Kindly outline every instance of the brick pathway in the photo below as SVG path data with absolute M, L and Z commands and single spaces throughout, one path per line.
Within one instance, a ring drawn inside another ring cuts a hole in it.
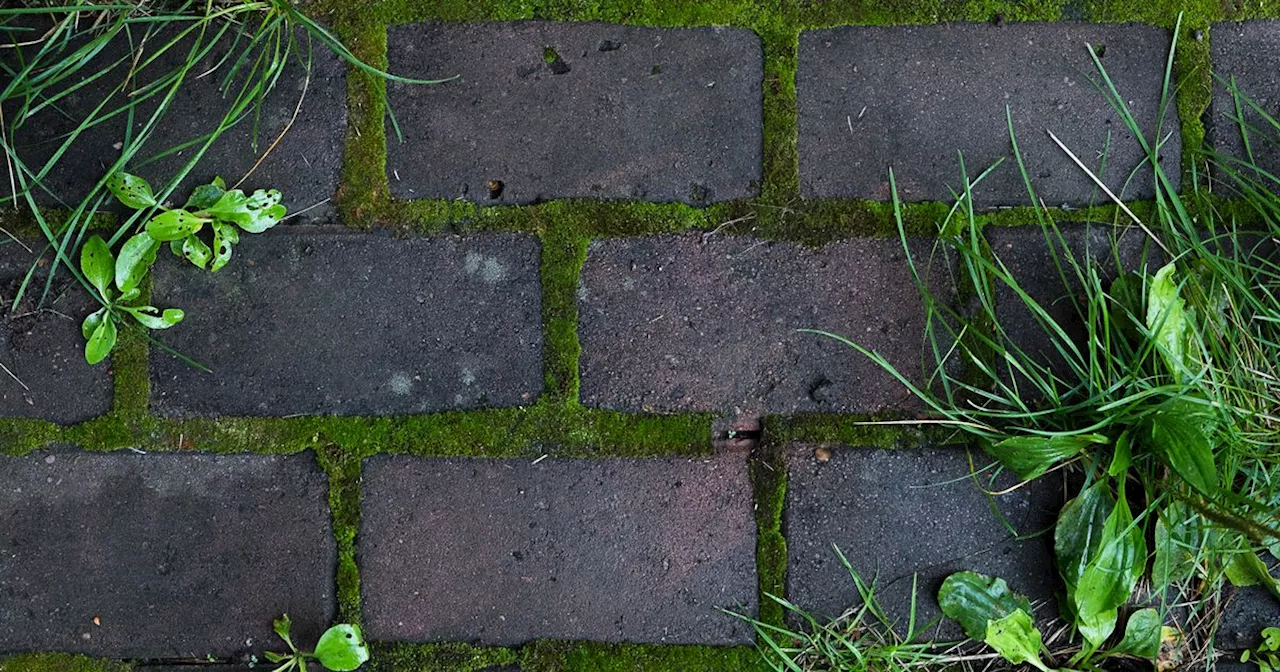
M 244 186 L 280 188 L 300 220 L 242 242 L 227 269 L 209 276 L 168 258 L 156 267 L 156 305 L 181 305 L 189 318 L 160 339 L 215 370 L 201 374 L 157 348 L 126 337 L 108 365 L 86 367 L 77 322 L 90 303 L 71 283 L 53 283 L 54 311 L 5 316 L 0 326 L 0 361 L 25 383 L 0 378 L 0 526 L 0 654 L 53 650 L 141 663 L 137 670 L 171 670 L 212 656 L 220 672 L 244 669 L 245 656 L 275 646 L 270 620 L 288 611 L 303 642 L 337 618 L 361 623 L 375 643 L 375 670 L 743 670 L 755 663 L 751 627 L 721 610 L 779 621 L 765 593 L 782 593 L 815 612 L 834 616 L 858 599 L 831 546 L 836 544 L 864 576 L 878 575 L 892 613 L 904 614 L 917 571 L 924 619 L 936 616 L 935 590 L 946 573 L 966 567 L 996 572 L 1052 610 L 1054 581 L 1045 540 L 1014 541 L 971 481 L 964 447 L 936 445 L 906 428 L 820 445 L 796 436 L 849 436 L 852 421 L 918 412 L 901 386 L 849 348 L 797 328 L 830 329 L 874 348 L 921 380 L 923 310 L 886 204 L 890 164 L 906 201 L 915 258 L 929 257 L 930 227 L 959 183 L 958 149 L 971 175 L 1004 158 L 977 198 L 985 206 L 1024 206 L 1028 197 L 1012 161 L 1004 112 L 1008 105 L 1029 168 L 1049 206 L 1101 204 L 1096 188 L 1043 137 L 1049 128 L 1091 163 L 1110 146 L 1104 177 L 1117 188 L 1142 157 L 1094 85 L 1085 42 L 1093 44 L 1145 128 L 1154 130 L 1172 16 L 1080 14 L 1076 2 L 1038 14 L 892 15 L 880 26 L 861 10 L 814 7 L 690 13 L 693 28 L 643 9 L 621 14 L 553 10 L 554 21 L 503 22 L 510 10 L 409 8 L 389 24 L 362 4 L 336 0 L 321 6 L 360 6 L 328 16 L 361 56 L 411 77 L 460 76 L 441 86 L 388 86 L 401 139 L 363 78 L 332 57 L 320 57 L 287 140 Z M 1200 25 L 1175 64 L 1188 83 L 1164 119 L 1163 163 L 1176 180 L 1185 138 L 1239 153 L 1227 119 L 1231 99 L 1208 78 L 1208 65 L 1237 79 L 1266 105 L 1280 98 L 1280 21 Z M 1038 229 L 990 226 L 988 242 L 1042 298 L 1055 298 L 1056 282 Z M 1022 533 L 1050 525 L 1063 490 L 1048 483 L 998 498 L 1000 513 Z M 1221 646 L 1240 649 L 1277 616 L 1269 597 L 1245 590 L 1233 604 Z M 88 187 L 121 124 L 89 134 L 78 170 L 49 178 L 71 195 Z M 177 141 L 216 107 L 215 83 L 195 81 L 190 108 L 163 136 Z M 248 135 L 237 132 L 206 164 L 232 177 L 253 164 Z M 37 254 L 0 246 L 0 288 L 8 298 Z M 1068 246 L 1099 256 L 1107 236 L 1096 227 L 1067 226 Z M 296 98 L 269 98 L 262 117 L 264 137 L 287 124 Z M 941 300 L 962 302 L 939 257 L 924 276 Z M 33 161 L 63 128 L 51 123 L 17 142 Z M 1014 333 L 1033 327 L 1011 296 L 998 297 Z M 1126 200 L 1150 197 L 1151 183 L 1137 178 L 1122 190 Z M 71 115 L 94 101 L 94 84 L 65 103 Z M 1145 262 L 1136 236 L 1120 253 L 1131 268 Z M 299 92 L 302 73 L 290 69 L 280 89 Z M 1101 23 L 1017 21 L 1068 17 Z M 178 157 L 146 169 L 162 176 Z

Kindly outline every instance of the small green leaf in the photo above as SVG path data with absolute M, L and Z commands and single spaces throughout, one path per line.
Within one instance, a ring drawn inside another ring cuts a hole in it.
M 1264 641 L 1261 648 L 1266 651 L 1280 651 L 1280 628 L 1274 627 L 1268 627 L 1261 630 L 1261 635 Z
M 1111 651 L 1115 653 L 1122 653 L 1153 660 L 1159 655 L 1162 629 L 1162 620 L 1156 610 L 1151 608 L 1145 608 L 1137 611 L 1130 615 L 1127 622 L 1123 639 Z
M 209 271 L 214 272 L 219 270 L 230 260 L 232 253 L 232 247 L 239 242 L 239 232 L 234 226 L 216 220 L 212 225 L 214 232 L 214 257 Z
M 276 633 L 290 648 L 295 654 L 298 650 L 291 640 L 290 634 L 291 626 L 291 620 L 287 613 L 278 618 L 273 621 L 273 628 Z
M 1031 608 L 1028 599 L 1011 590 L 1003 579 L 987 576 L 969 571 L 950 574 L 939 590 L 938 600 L 943 613 L 960 624 L 970 638 L 980 640 L 986 635 L 988 621 L 999 620 L 1020 609 L 1030 614 Z
M 1023 480 L 1030 480 L 1036 478 L 1060 461 L 1074 457 L 1090 445 L 1108 443 L 1109 439 L 1099 433 L 1073 436 L 1016 436 L 987 446 L 986 451 L 1001 462 L 1006 467 L 1012 470 Z
M 225 186 L 219 186 L 216 182 L 214 183 L 197 186 L 192 192 L 187 202 L 184 207 L 191 210 L 203 210 L 212 207 L 222 197 L 225 192 Z
M 95 287 L 103 298 L 109 301 L 108 290 L 114 280 L 114 272 L 115 260 L 106 242 L 99 235 L 93 235 L 83 246 L 81 252 L 81 271 L 90 284 Z
M 108 316 L 100 321 L 87 341 L 85 351 L 86 361 L 90 364 L 97 364 L 107 357 L 116 343 L 117 333 L 115 322 Z
M 1112 460 L 1108 468 L 1108 475 L 1114 478 L 1123 476 L 1130 466 L 1132 458 L 1130 435 L 1129 431 L 1125 429 L 1118 438 L 1115 444 Z
M 232 222 L 249 233 L 260 233 L 269 229 L 281 221 L 287 212 L 284 206 L 280 205 L 281 195 L 277 190 L 258 190 L 246 197 L 241 190 L 235 189 L 226 192 L 215 205 L 205 210 L 209 215 L 217 219 Z
M 369 652 L 357 625 L 341 624 L 329 628 L 322 636 L 317 644 L 314 654 L 322 665 L 335 672 L 348 672 L 356 669 L 369 659 Z
M 268 662 L 275 663 L 283 662 L 290 656 L 269 651 L 264 651 L 264 656 Z
M 1074 592 L 1087 563 L 1096 553 L 1101 541 L 1102 533 L 1108 514 L 1114 506 L 1114 499 L 1106 482 L 1098 481 L 1067 503 L 1060 512 L 1054 532 L 1055 538 L 1054 549 L 1058 567 L 1066 585 L 1068 598 L 1066 606 L 1075 614 Z
M 82 324 L 82 335 L 86 340 L 90 339 L 95 330 L 98 328 L 108 308 L 103 307 L 86 317 Z
M 1232 554 L 1223 571 L 1231 584 L 1238 587 L 1245 586 L 1261 585 L 1273 595 L 1280 599 L 1280 586 L 1270 573 L 1265 563 L 1253 549 L 1246 543 L 1241 543 L 1239 552 Z
M 107 185 L 112 194 L 126 206 L 135 209 L 141 209 L 153 206 L 157 203 L 150 186 L 144 178 L 122 172 L 116 172 L 109 179 Z
M 212 257 L 212 253 L 208 246 L 196 235 L 191 235 L 185 239 L 182 249 L 184 257 L 193 264 L 204 270 Z
M 128 239 L 121 248 L 120 254 L 115 263 L 115 279 L 116 285 L 122 292 L 126 292 L 137 287 L 145 276 L 151 266 L 155 261 L 160 242 L 144 231 Z
M 1209 407 L 1189 400 L 1176 398 L 1162 404 L 1149 420 L 1149 438 L 1151 446 L 1177 475 L 1201 493 L 1209 496 L 1216 495 L 1219 485 L 1212 444 L 1212 437 L 1216 430 L 1216 419 Z
M 153 330 L 166 329 L 175 325 L 182 321 L 185 315 L 181 309 L 167 309 L 162 312 L 157 307 L 149 306 L 125 307 L 124 310 L 128 312 L 143 326 Z
M 1019 608 L 1002 618 L 988 621 L 984 637 L 984 641 L 1008 661 L 1014 664 L 1028 663 L 1041 670 L 1048 672 L 1049 668 L 1041 661 L 1038 654 L 1042 646 L 1042 635 L 1035 627 L 1029 614 Z
M 156 239 L 162 241 L 171 241 L 183 239 L 199 231 L 203 224 L 211 220 L 200 217 L 184 210 L 176 209 L 161 213 L 148 222 L 146 226 L 146 232 Z
M 1155 343 L 1170 372 L 1181 382 L 1185 382 L 1194 376 L 1198 367 L 1194 362 L 1194 354 L 1188 344 L 1191 325 L 1186 312 L 1185 301 L 1180 297 L 1178 285 L 1173 278 L 1175 265 L 1171 263 L 1158 270 L 1149 283 L 1146 321 Z

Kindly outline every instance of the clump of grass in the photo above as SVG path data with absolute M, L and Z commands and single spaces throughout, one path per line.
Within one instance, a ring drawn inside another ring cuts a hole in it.
M 1165 265 L 1155 272 L 1124 268 L 1117 253 L 1100 260 L 1080 257 L 1034 191 L 1009 120 L 1013 155 L 1060 279 L 1063 301 L 1051 303 L 1038 298 L 988 245 L 974 217 L 973 192 L 996 165 L 973 178 L 962 172 L 963 188 L 949 214 L 938 223 L 939 243 L 930 260 L 911 258 L 895 185 L 893 205 L 899 231 L 927 315 L 924 384 L 917 384 L 876 353 L 833 333 L 890 372 L 926 405 L 930 422 L 946 425 L 978 444 L 1004 469 L 1027 481 L 1063 468 L 1082 473 L 1081 493 L 1064 508 L 1055 531 L 1056 561 L 1065 586 L 1064 614 L 1084 639 L 1072 661 L 1084 661 L 1120 639 L 1119 615 L 1146 590 L 1166 621 L 1175 604 L 1188 610 L 1181 622 L 1196 624 L 1201 631 L 1184 633 L 1185 664 L 1209 664 L 1218 593 L 1226 583 L 1259 583 L 1280 594 L 1258 552 L 1280 552 L 1280 292 L 1280 214 L 1279 179 L 1260 168 L 1251 151 L 1241 158 L 1207 153 L 1197 158 L 1190 192 L 1178 193 L 1160 161 L 1162 112 L 1153 137 L 1146 136 L 1095 54 L 1096 85 L 1149 158 L 1138 168 L 1154 175 L 1155 204 L 1147 217 L 1139 217 L 1054 135 L 1048 134 L 1118 207 L 1112 239 L 1137 231 L 1148 238 Z M 949 305 L 923 282 L 922 265 L 947 262 L 974 297 L 968 306 Z M 1239 97 L 1238 110 L 1251 110 L 1252 129 L 1239 118 L 1248 149 L 1251 130 L 1280 127 L 1264 110 Z M 1009 309 L 1026 310 L 1038 328 L 1033 343 L 1001 321 Z M 1176 29 L 1165 76 L 1162 111 L 1172 98 L 1172 54 L 1178 42 Z M 1225 177 L 1209 189 L 1207 167 Z

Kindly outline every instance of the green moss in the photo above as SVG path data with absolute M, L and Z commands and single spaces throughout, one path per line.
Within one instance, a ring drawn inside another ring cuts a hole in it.
M 84 656 L 60 653 L 39 653 L 37 654 L 23 654 L 0 659 L 0 672 L 128 672 L 133 669 L 131 664 Z
M 749 647 L 725 647 L 670 645 L 609 644 L 587 642 L 538 641 L 524 648 L 519 663 L 522 672 L 747 672 L 768 670 L 757 651 Z
M 330 442 L 316 451 L 317 459 L 328 476 L 329 486 L 329 503 L 337 548 L 338 562 L 336 579 L 338 608 L 338 619 L 343 622 L 361 624 L 362 618 L 359 571 L 356 559 L 355 541 L 359 530 L 361 511 L 361 479 L 362 463 L 359 455 Z
M 757 529 L 756 559 L 759 584 L 759 612 L 757 618 L 762 622 L 780 626 L 784 624 L 784 609 L 771 596 L 782 596 L 786 594 L 785 583 L 787 564 L 787 549 L 782 527 L 787 483 L 787 472 L 784 453 L 785 443 L 768 440 L 756 452 L 750 464 L 750 475 L 753 488 Z M 772 430 L 772 423 L 767 421 L 763 425 L 767 433 Z
M 514 664 L 518 659 L 518 654 L 510 649 L 477 647 L 460 643 L 420 644 L 397 644 L 375 643 L 371 646 L 370 672 L 476 672 L 498 666 Z
M 563 233 L 560 229 L 554 229 L 542 237 L 542 303 L 544 334 L 544 356 L 545 388 L 551 399 L 573 402 L 578 399 L 579 386 L 578 363 L 580 348 L 577 332 L 577 292 L 580 270 L 586 258 L 587 242 L 583 238 Z

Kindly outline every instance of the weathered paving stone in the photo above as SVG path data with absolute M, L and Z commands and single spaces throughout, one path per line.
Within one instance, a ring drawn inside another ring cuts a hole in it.
M 914 573 L 918 575 L 918 624 L 923 625 L 940 616 L 936 597 L 943 580 L 953 572 L 970 570 L 1000 577 L 1034 602 L 1048 600 L 1036 613 L 1057 615 L 1052 599 L 1056 579 L 1052 563 L 1052 538 L 1044 536 L 1018 542 L 992 512 L 988 498 L 970 478 L 970 462 L 961 448 L 895 450 L 835 447 L 825 463 L 817 458 L 814 445 L 799 444 L 788 447 L 788 483 L 784 519 L 788 555 L 787 598 L 802 608 L 830 618 L 861 604 L 855 584 L 832 548 L 835 544 L 865 581 L 877 580 L 876 596 L 892 619 L 908 617 Z M 1050 528 L 1062 503 L 1046 478 L 995 499 L 1004 517 L 1022 535 Z M 946 640 L 961 635 L 959 626 L 946 619 L 928 635 Z M 975 455 L 978 464 L 986 464 L 983 455 Z M 985 486 L 989 479 L 980 475 L 978 479 Z
M 1089 79 L 1098 76 L 1085 43 L 1103 51 L 1102 62 L 1148 137 L 1154 135 L 1170 35 L 1167 30 L 1133 24 L 1012 23 L 877 27 L 846 27 L 808 31 L 801 35 L 797 82 L 801 187 L 804 198 L 890 199 L 888 168 L 892 166 L 901 198 L 911 201 L 952 200 L 952 190 L 963 188 L 956 151 L 961 151 L 971 179 L 1002 157 L 1007 161 L 976 188 L 974 201 L 986 205 L 1026 203 L 1029 197 L 1012 155 L 1005 108 L 1009 106 L 1019 146 L 1039 196 L 1051 205 L 1105 201 L 1088 177 L 1044 134 L 1049 129 L 1094 170 L 1110 136 L 1109 154 L 1101 178 L 1118 193 L 1130 171 L 1145 160 L 1145 153 Z M 1160 155 L 1176 186 L 1180 171 L 1180 144 L 1175 107 L 1169 106 L 1163 131 L 1172 134 Z M 1121 196 L 1129 201 L 1153 196 L 1150 170 L 1142 170 Z
M 1275 626 L 1280 623 L 1280 602 L 1262 587 L 1253 586 L 1232 589 L 1229 602 L 1224 610 L 1215 645 L 1221 649 L 1238 651 L 1257 646 L 1261 641 L 1261 632 L 1263 628 Z
M 331 530 L 327 480 L 309 453 L 287 457 L 246 455 L 95 453 L 58 451 L 0 460 L 0 596 L 0 652 L 55 650 L 109 657 L 180 658 L 226 657 L 279 645 L 271 621 L 286 612 L 291 616 L 299 640 L 314 642 L 334 616 L 336 550 Z
M 231 263 L 217 274 L 203 273 L 168 254 L 155 270 L 155 304 L 186 309 L 186 321 L 163 334 L 166 344 L 214 370 L 206 374 L 167 354 L 156 352 L 152 356 L 153 408 L 164 416 L 279 416 L 295 414 L 399 414 L 531 404 L 542 390 L 541 288 L 539 282 L 539 243 L 531 236 L 509 234 L 401 239 L 380 235 L 294 229 L 241 239 Z
M 1275 118 L 1280 110 L 1280 20 L 1216 23 L 1210 29 L 1211 62 L 1214 74 L 1229 82 L 1233 77 L 1241 93 Z M 1234 98 L 1228 86 L 1215 80 L 1207 132 L 1215 151 L 1241 158 L 1246 156 Z M 1277 143 L 1277 132 L 1242 98 L 1241 109 L 1257 164 L 1273 174 L 1280 170 L 1280 147 Z
M 366 460 L 363 473 L 364 503 L 358 552 L 366 633 L 374 640 L 463 640 L 495 645 L 513 645 L 540 638 L 667 643 L 751 643 L 751 628 L 720 608 L 754 614 L 757 602 L 754 515 L 745 452 L 695 459 L 513 460 L 376 457 Z
M 923 307 L 897 238 L 846 240 L 815 250 L 795 244 L 734 237 L 687 235 L 603 240 L 591 243 L 579 287 L 581 395 L 584 404 L 626 411 L 720 411 L 735 414 L 826 411 L 861 413 L 915 407 L 913 397 L 901 384 L 853 348 L 824 336 L 796 332 L 802 328 L 817 328 L 843 335 L 878 352 L 915 379 L 922 371 Z M 932 267 L 933 290 L 944 300 L 953 294 L 939 263 Z M 927 263 L 930 243 L 917 240 L 912 253 L 919 263 Z
M 749 30 L 730 28 L 662 29 L 603 24 L 527 21 L 483 24 L 418 24 L 389 28 L 388 57 L 392 72 L 416 78 L 458 77 L 448 83 L 431 86 L 390 84 L 389 96 L 404 138 L 400 142 L 388 122 L 387 174 L 392 194 L 401 198 L 463 198 L 486 204 L 526 203 L 557 198 L 626 199 L 701 204 L 755 196 L 762 173 L 762 52 L 759 38 Z
M 1142 230 L 1136 227 L 1115 228 L 1109 225 L 1064 224 L 1060 226 L 1061 240 L 1050 232 L 1051 239 L 1040 226 L 986 228 L 986 237 L 995 256 L 1005 264 L 1021 288 L 1037 302 L 1084 352 L 1088 337 L 1087 325 L 1071 301 L 1072 296 L 1080 294 L 1081 286 L 1068 259 L 1075 259 L 1082 269 L 1094 268 L 1106 286 L 1120 274 L 1120 270 L 1154 273 L 1161 263 L 1162 255 Z M 996 308 L 999 321 L 1013 343 L 1039 362 L 1050 365 L 1060 375 L 1069 376 L 1070 369 L 1050 341 L 1044 329 L 1014 290 L 1003 282 L 996 287 Z
M 320 43 L 312 44 L 305 31 L 297 29 L 281 75 L 255 111 L 253 107 L 213 145 L 187 179 L 173 193 L 172 201 L 184 203 L 192 188 L 220 175 L 233 184 L 246 175 L 282 132 L 289 130 L 240 186 L 245 189 L 270 188 L 279 189 L 290 212 L 316 206 L 299 219 L 314 220 L 331 217 L 335 211 L 327 202 L 336 192 L 342 161 L 347 117 L 345 63 Z M 149 179 L 157 190 L 180 170 L 196 151 L 192 146 L 156 159 L 155 155 L 212 132 L 232 105 L 256 57 L 256 52 L 223 91 L 220 87 L 235 61 L 227 58 L 236 37 L 231 30 L 195 66 L 141 152 L 129 165 L 129 169 Z M 94 64 L 68 80 L 58 90 L 70 90 L 110 63 L 123 62 L 108 74 L 60 99 L 56 110 L 49 107 L 27 120 L 15 139 L 16 152 L 36 171 L 105 98 L 109 102 L 100 115 L 126 104 L 125 92 L 111 94 L 124 78 L 142 34 L 139 28 L 132 40 L 120 34 L 95 57 Z M 81 134 L 44 182 L 67 203 L 74 204 L 92 188 L 119 155 L 127 123 L 124 114 L 100 122 Z M 142 63 L 131 79 L 136 90 L 153 84 L 184 61 L 193 42 L 185 39 L 148 66 L 145 59 L 173 35 L 163 31 L 148 40 L 152 50 L 141 49 Z M 164 94 L 141 104 L 135 113 L 134 134 L 142 130 Z M 46 20 L 30 19 L 25 21 L 41 33 L 49 27 Z M 42 204 L 57 205 L 57 200 L 40 190 L 37 198 Z M 26 34 L 16 32 L 2 38 L 7 42 L 29 39 Z M 312 72 L 306 74 L 309 49 Z M 248 42 L 243 35 L 236 53 Z M 15 106 L 6 104 L 6 112 L 15 112 Z
M 92 367 L 84 360 L 84 341 L 79 321 L 99 307 L 64 268 L 60 269 L 43 305 L 37 304 L 44 288 L 52 252 L 41 253 L 46 245 L 29 239 L 25 244 L 34 252 L 29 252 L 19 243 L 7 240 L 0 246 L 0 362 L 7 371 L 0 371 L 0 417 L 20 417 L 39 418 L 65 424 L 87 420 L 111 410 L 112 382 L 108 361 Z M 41 271 L 34 274 L 22 301 L 13 305 L 26 274 L 39 259 Z

